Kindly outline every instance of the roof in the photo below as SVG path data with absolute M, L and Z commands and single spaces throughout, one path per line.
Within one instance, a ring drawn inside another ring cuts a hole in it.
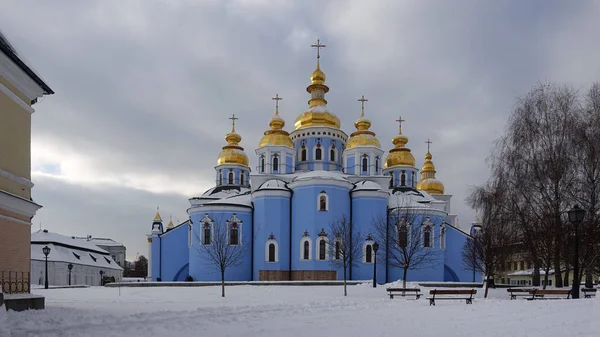
M 54 94 L 54 92 L 41 78 L 41 77 L 34 72 L 31 67 L 26 64 L 23 58 L 19 55 L 15 49 L 10 43 L 0 30 L 0 50 L 10 59 L 22 70 L 37 84 L 42 88 L 45 94 Z
M 297 174 L 293 181 L 298 181 L 314 179 L 320 179 L 333 180 L 349 182 L 348 178 L 347 180 L 348 175 L 338 171 L 332 171 L 317 170 L 313 171 L 302 172 Z
M 82 240 L 78 239 L 73 236 L 66 236 L 55 233 L 50 232 L 45 229 L 43 230 L 39 230 L 36 232 L 31 233 L 31 242 L 32 244 L 36 243 L 45 244 L 51 243 L 68 247 L 89 251 L 96 252 L 102 254 L 109 254 L 107 251 L 100 248 L 94 244 L 86 240 Z
M 364 180 L 357 182 L 355 185 L 354 191 L 377 191 L 381 190 L 381 186 L 375 182 Z
M 75 239 L 81 240 L 85 240 L 97 246 L 123 246 L 123 244 L 115 241 L 115 240 L 108 238 L 96 238 L 89 236 L 85 237 L 75 237 Z
M 252 197 L 250 191 L 246 192 L 246 193 L 216 200 L 206 202 L 202 205 L 231 205 L 246 206 L 252 208 Z
M 286 183 L 283 181 L 275 179 L 271 179 L 262 184 L 257 190 L 285 190 L 287 191 L 290 190 L 286 187 Z

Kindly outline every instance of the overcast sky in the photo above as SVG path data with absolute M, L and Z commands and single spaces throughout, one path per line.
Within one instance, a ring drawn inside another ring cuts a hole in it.
M 483 183 L 490 175 L 485 161 L 493 142 L 502 132 L 515 101 L 539 81 L 556 81 L 583 90 L 600 78 L 600 1 L 415 1 L 233 0 L 179 1 L 41 1 L 17 0 L 0 4 L 0 29 L 56 93 L 35 105 L 32 130 L 33 199 L 44 206 L 34 219 L 33 231 L 41 227 L 66 235 L 90 235 L 113 238 L 126 244 L 128 258 L 147 253 L 147 235 L 158 204 L 164 219 L 185 220 L 189 197 L 197 195 L 214 185 L 214 167 L 233 113 L 240 118 L 237 128 L 253 168 L 258 163 L 253 152 L 273 113 L 272 97 L 277 94 L 284 98 L 279 109 L 291 132 L 295 118 L 307 107 L 309 77 L 315 66 L 315 53 L 309 46 L 319 38 L 328 46 L 322 53 L 322 69 L 327 75 L 329 109 L 341 119 L 344 132 L 354 132 L 353 122 L 360 115 L 360 95 L 367 97 L 366 114 L 386 151 L 392 147 L 391 140 L 398 130 L 394 121 L 400 115 L 406 120 L 403 129 L 420 169 L 429 137 L 438 178 L 445 184 L 447 194 L 453 194 L 452 207 L 464 229 L 475 216 L 463 203 L 470 186 Z

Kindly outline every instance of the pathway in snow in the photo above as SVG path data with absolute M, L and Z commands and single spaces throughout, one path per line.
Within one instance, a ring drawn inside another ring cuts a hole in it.
M 349 297 L 343 298 L 341 287 L 293 287 L 271 286 L 267 287 L 237 286 L 227 288 L 227 298 L 220 298 L 220 287 L 122 288 L 120 297 L 116 288 L 105 288 L 34 290 L 47 297 L 47 309 L 43 311 L 9 312 L 8 319 L 14 337 L 27 336 L 260 336 L 394 336 L 499 336 L 524 337 L 547 336 L 600 336 L 600 326 L 597 322 L 600 313 L 596 300 L 561 301 L 510 301 L 505 289 L 491 290 L 491 299 L 476 298 L 473 305 L 465 305 L 463 301 L 447 301 L 430 308 L 427 300 L 388 299 L 384 287 L 374 289 L 367 285 L 349 286 Z

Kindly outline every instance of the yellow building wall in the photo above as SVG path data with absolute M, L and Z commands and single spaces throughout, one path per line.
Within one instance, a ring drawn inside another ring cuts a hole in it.
M 31 113 L 27 111 L 9 97 L 4 92 L 0 92 L 0 169 L 31 181 L 31 152 L 30 148 L 31 140 Z M 30 189 L 6 177 L 0 176 L 0 189 L 30 200 Z M 10 85 L 0 76 L 0 83 L 11 90 L 18 96 L 23 96 L 14 87 Z

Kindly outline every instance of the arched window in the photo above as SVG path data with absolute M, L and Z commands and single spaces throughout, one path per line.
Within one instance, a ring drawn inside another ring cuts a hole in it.
M 240 233 L 242 224 L 241 222 L 237 217 L 235 213 L 234 213 L 230 219 L 226 221 L 228 233 L 228 241 L 229 245 L 239 245 L 241 244 Z
M 328 211 L 328 199 L 327 194 L 323 191 L 319 194 L 318 199 L 318 205 L 317 209 L 320 211 Z
M 413 171 L 411 176 L 412 182 L 411 184 L 413 188 L 414 186 L 415 188 L 415 182 L 416 184 L 415 177 L 415 172 Z
M 427 225 L 426 225 L 424 229 L 423 238 L 423 246 L 427 248 L 429 248 L 431 247 L 431 243 L 432 231 L 431 226 Z
M 303 247 L 303 259 L 305 260 L 309 260 L 310 258 L 310 243 L 309 241 L 305 241 Z
M 320 144 L 318 144 L 316 149 L 315 152 L 315 160 L 322 160 L 322 149 L 320 148 Z
M 362 162 L 362 171 L 364 172 L 368 171 L 368 162 L 367 157 L 363 157 Z
M 375 164 L 375 173 L 377 174 L 379 170 L 379 157 L 376 157 Z
M 211 224 L 209 223 L 204 223 L 203 228 L 203 245 L 210 245 L 211 243 L 212 238 L 211 237 Z
M 305 232 L 303 237 L 300 242 L 300 260 L 311 260 L 311 241 L 309 235 L 308 237 L 308 232 Z
M 319 242 L 319 260 L 325 260 L 326 258 L 326 241 L 323 239 L 322 238 Z
M 244 185 L 244 177 L 245 173 L 242 171 L 240 175 L 240 185 Z
M 261 173 L 264 173 L 265 171 L 265 159 L 264 155 L 261 155 L 260 165 L 260 169 Z
M 332 147 L 330 151 L 330 160 L 331 162 L 335 162 L 336 160 L 335 152 L 335 148 Z
M 442 226 L 440 232 L 440 247 L 441 249 L 445 249 L 446 247 L 446 228 L 445 224 L 443 225 Z
M 271 262 L 275 262 L 275 245 L 274 243 L 270 243 L 268 247 L 268 261 Z
M 213 222 L 211 218 L 209 217 L 207 213 L 206 213 L 203 218 L 200 222 L 199 228 L 200 234 L 200 243 L 203 245 L 211 245 L 212 243 L 212 236 Z M 191 220 L 190 222 L 190 234 L 191 232 Z
M 274 171 L 278 171 L 279 163 L 278 155 L 276 153 L 273 158 L 272 169 Z
M 233 184 L 234 182 L 234 176 L 232 171 L 230 171 L 228 175 L 228 184 Z
M 393 188 L 394 184 L 394 173 L 392 172 L 390 172 L 390 178 L 391 176 L 389 186 L 390 189 Z
M 301 156 L 301 161 L 307 161 L 307 150 L 305 146 L 306 145 L 302 145 Z
M 223 184 L 223 181 L 222 170 L 219 170 L 218 176 L 219 182 L 218 184 L 221 185 Z
M 366 253 L 365 262 L 368 263 L 372 263 L 372 244 L 371 246 L 370 244 L 366 246 Z
M 400 184 L 401 186 L 405 186 L 406 184 L 406 176 L 405 171 L 402 171 L 401 176 L 401 180 Z

